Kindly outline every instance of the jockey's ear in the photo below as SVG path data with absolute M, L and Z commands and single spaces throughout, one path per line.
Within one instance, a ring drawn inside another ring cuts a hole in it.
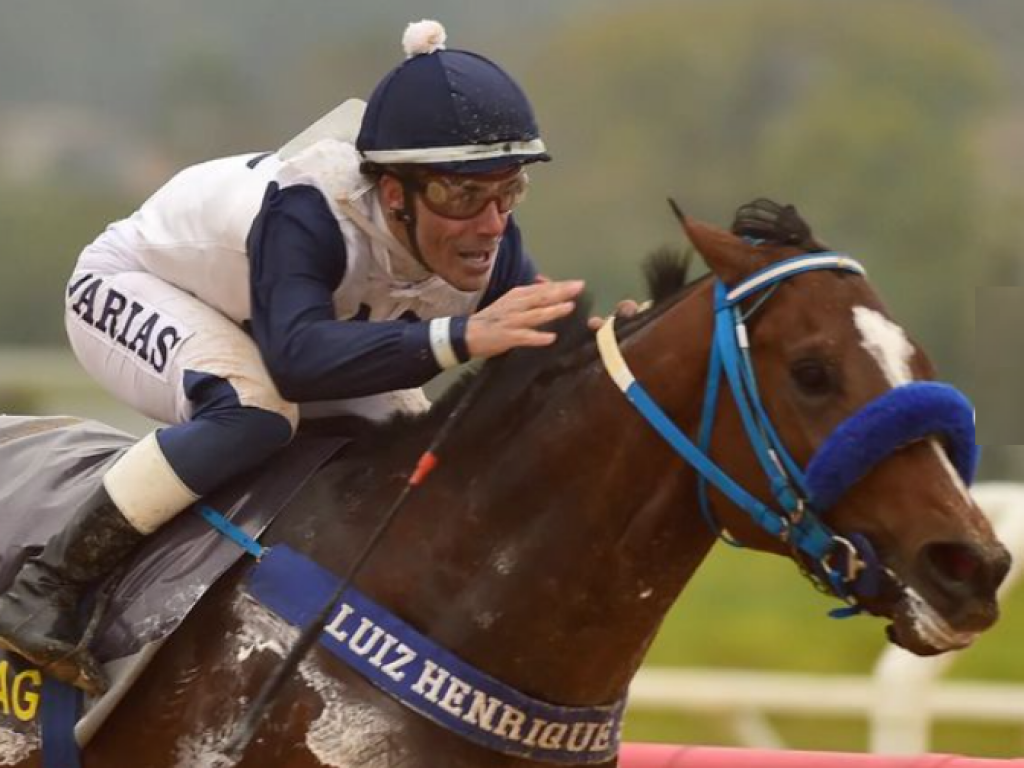
M 381 197 L 381 203 L 385 213 L 396 210 L 401 210 L 404 206 L 404 190 L 401 181 L 395 177 L 389 174 L 384 174 L 380 176 L 378 184 Z
M 768 261 L 764 249 L 755 246 L 728 231 L 700 221 L 689 216 L 681 215 L 680 222 L 688 238 L 704 259 L 710 270 L 727 285 L 735 285 L 751 274 L 767 265 Z

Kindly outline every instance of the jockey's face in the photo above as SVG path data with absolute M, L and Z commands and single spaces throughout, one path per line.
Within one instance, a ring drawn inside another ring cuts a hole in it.
M 511 210 L 525 195 L 525 175 L 515 168 L 495 174 L 464 176 L 419 176 L 415 182 L 416 238 L 423 259 L 432 271 L 454 287 L 463 291 L 474 291 L 486 288 Z M 400 181 L 390 176 L 383 176 L 380 186 L 384 209 L 402 209 L 404 201 L 403 189 Z M 389 225 L 394 235 L 411 248 L 406 225 L 389 217 Z M 478 199 L 479 204 L 466 205 L 466 196 Z M 444 198 L 447 193 L 456 210 L 445 210 L 449 200 Z M 442 213 L 458 213 L 458 219 Z M 463 203 L 463 210 L 457 210 L 458 203 Z M 436 199 L 425 197 L 433 193 Z

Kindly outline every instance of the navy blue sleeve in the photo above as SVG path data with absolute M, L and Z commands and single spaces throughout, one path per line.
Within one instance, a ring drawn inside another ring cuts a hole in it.
M 520 231 L 513 217 L 510 216 L 496 259 L 495 267 L 484 295 L 479 305 L 478 310 L 487 306 L 515 287 L 536 283 L 537 269 L 529 256 L 524 250 Z
M 346 248 L 341 230 L 320 191 L 311 186 L 299 185 L 282 189 L 273 183 L 268 186 L 261 209 L 250 230 L 247 245 L 250 263 L 251 331 L 274 382 L 283 397 L 294 402 L 350 398 L 420 386 L 441 371 L 429 343 L 428 322 L 336 320 L 332 298 L 346 270 Z

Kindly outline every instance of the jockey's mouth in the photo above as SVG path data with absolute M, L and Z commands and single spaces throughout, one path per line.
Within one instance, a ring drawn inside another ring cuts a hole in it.
M 457 251 L 459 257 L 468 266 L 482 271 L 490 268 L 498 252 L 498 244 L 485 249 L 465 249 L 459 248 Z
M 460 250 L 459 253 L 460 257 L 468 261 L 484 263 L 488 262 L 495 253 L 495 250 Z

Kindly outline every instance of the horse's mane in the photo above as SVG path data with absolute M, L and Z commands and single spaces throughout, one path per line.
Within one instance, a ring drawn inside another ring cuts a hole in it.
M 458 431 L 461 437 L 477 442 L 476 438 L 499 439 L 510 430 L 519 428 L 526 419 L 557 394 L 553 389 L 571 385 L 569 373 L 579 370 L 598 357 L 593 335 L 586 325 L 593 303 L 588 295 L 577 302 L 575 312 L 549 326 L 557 335 L 557 341 L 549 347 L 517 349 L 470 370 L 451 386 L 427 413 L 418 416 L 400 415 L 382 424 L 363 423 L 355 430 L 364 448 L 372 452 L 374 448 L 424 442 L 437 432 L 480 377 L 475 400 L 462 416 Z M 649 255 L 643 267 L 649 293 L 654 303 L 652 309 L 618 323 L 618 337 L 624 339 L 650 323 L 689 292 L 700 280 L 688 282 L 691 258 L 677 249 L 663 248 Z M 506 415 L 514 405 L 519 418 L 509 420 Z

